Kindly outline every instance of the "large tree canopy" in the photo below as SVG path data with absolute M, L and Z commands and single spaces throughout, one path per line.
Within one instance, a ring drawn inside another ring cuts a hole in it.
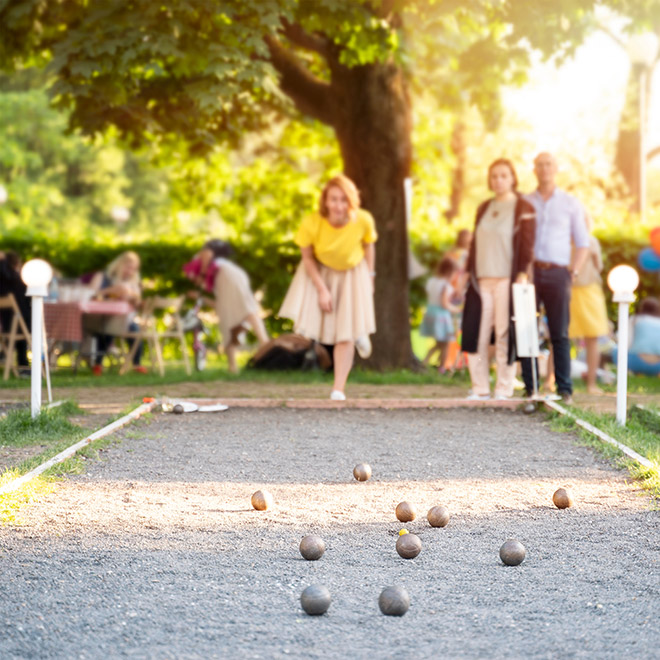
M 133 145 L 185 140 L 192 154 L 203 154 L 223 143 L 235 143 L 247 133 L 268 127 L 276 116 L 303 113 L 334 128 L 346 174 L 355 180 L 362 193 L 364 206 L 374 214 L 380 235 L 377 258 L 375 365 L 384 367 L 409 365 L 412 358 L 408 324 L 407 241 L 403 180 L 409 175 L 412 158 L 410 84 L 435 95 L 440 106 L 458 108 L 476 103 L 487 122 L 496 125 L 499 113 L 498 92 L 501 84 L 523 80 L 530 43 L 550 53 L 562 48 L 566 53 L 588 31 L 591 0 L 541 0 L 530 4 L 495 0 L 185 0 L 0 0 L 0 67 L 44 63 L 53 79 L 52 92 L 56 105 L 70 110 L 71 125 L 91 134 L 115 127 Z

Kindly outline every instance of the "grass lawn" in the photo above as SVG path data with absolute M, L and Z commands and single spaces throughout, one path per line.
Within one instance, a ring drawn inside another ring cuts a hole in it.
M 658 500 L 660 499 L 660 409 L 654 407 L 648 410 L 642 410 L 633 406 L 630 410 L 625 428 L 618 424 L 615 415 L 607 414 L 598 414 L 584 410 L 575 410 L 577 415 L 615 439 L 631 448 L 654 463 L 653 468 L 647 468 L 628 458 L 615 447 L 600 440 L 587 431 L 575 425 L 572 419 L 552 412 L 553 430 L 577 432 L 581 442 L 595 449 L 620 467 L 628 469 L 633 477 Z
M 85 436 L 85 430 L 69 421 L 68 416 L 81 413 L 75 404 L 67 403 L 51 410 L 43 410 L 37 418 L 33 420 L 29 409 L 11 410 L 0 421 L 0 448 L 6 451 L 26 449 L 18 455 L 28 456 L 0 473 L 0 487 L 34 468 Z M 81 458 L 76 457 L 72 460 L 59 465 L 15 491 L 0 496 L 0 523 L 18 523 L 17 513 L 21 505 L 34 500 L 51 490 L 51 483 L 57 474 L 81 470 Z
M 0 469 L 0 487 L 35 468 L 89 434 L 90 430 L 71 422 L 69 418 L 84 414 L 75 403 L 68 401 L 62 405 L 49 410 L 45 409 L 33 420 L 29 409 L 12 410 L 0 419 L 0 450 L 10 451 L 24 449 L 25 458 L 18 460 L 4 470 Z M 106 447 L 117 440 L 112 435 L 100 439 L 78 451 L 76 455 L 56 465 L 16 490 L 0 496 L 0 523 L 21 524 L 17 514 L 22 506 L 51 491 L 53 482 L 65 474 L 80 473 L 84 470 L 85 461 L 94 458 Z M 142 419 L 146 420 L 149 416 L 145 415 Z

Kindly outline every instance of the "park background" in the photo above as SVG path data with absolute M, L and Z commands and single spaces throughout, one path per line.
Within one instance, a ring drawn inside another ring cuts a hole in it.
M 316 206 L 322 182 L 342 170 L 355 179 L 379 228 L 376 294 L 378 326 L 370 368 L 352 371 L 350 399 L 453 398 L 468 382 L 432 371 L 412 372 L 411 340 L 422 315 L 424 276 L 408 282 L 408 249 L 427 269 L 454 241 L 459 229 L 472 226 L 476 205 L 488 195 L 485 178 L 489 162 L 503 156 L 514 160 L 524 192 L 534 188 L 533 158 L 541 149 L 555 152 L 560 164 L 560 185 L 581 199 L 594 221 L 608 268 L 620 263 L 636 264 L 660 218 L 660 76 L 658 66 L 659 0 L 541 0 L 529 3 L 479 0 L 193 0 L 0 0 L 0 199 L 0 249 L 16 249 L 26 258 L 44 257 L 67 278 L 103 268 L 118 252 L 134 248 L 141 256 L 147 293 L 173 294 L 186 289 L 180 268 L 209 236 L 229 240 L 271 314 L 267 321 L 272 334 L 289 329 L 275 315 L 300 257 L 292 236 L 303 216 Z M 268 398 L 327 398 L 327 376 L 318 372 L 274 374 L 247 369 L 238 375 L 228 374 L 222 363 L 188 377 L 178 365 L 168 366 L 166 376 L 106 373 L 102 379 L 60 368 L 53 376 L 55 394 L 70 401 L 31 424 L 28 410 L 11 410 L 0 424 L 0 445 L 6 450 L 1 484 L 29 470 L 145 396 Z M 582 416 L 658 464 L 658 425 L 652 413 L 633 408 L 628 426 L 622 428 L 609 413 L 614 401 L 611 386 L 603 397 L 578 396 Z M 658 378 L 630 377 L 631 403 L 654 406 L 660 386 Z M 648 212 L 644 221 L 639 206 L 640 138 L 646 136 Z M 631 62 L 631 43 L 655 34 L 655 56 L 645 64 Z M 1 385 L 9 408 L 25 403 L 29 382 L 13 379 Z M 633 476 L 656 496 L 660 491 L 659 472 L 628 465 Z M 660 294 L 659 273 L 642 270 L 638 297 Z M 405 214 L 404 179 L 414 181 L 410 224 Z M 11 520 L 28 492 L 0 510 L 0 520 Z M 84 456 L 64 465 L 61 473 L 83 470 Z M 624 467 L 616 450 L 597 447 Z
M 386 181 L 413 180 L 412 216 L 407 231 L 412 252 L 427 269 L 452 244 L 459 229 L 472 226 L 476 204 L 488 195 L 484 177 L 490 161 L 504 155 L 516 163 L 523 192 L 535 187 L 531 161 L 540 150 L 550 150 L 560 159 L 561 185 L 581 199 L 593 220 L 608 268 L 620 263 L 636 264 L 640 251 L 649 245 L 649 230 L 660 222 L 660 73 L 656 58 L 648 65 L 632 64 L 628 45 L 641 33 L 660 33 L 660 9 L 655 1 L 619 2 L 504 3 L 299 1 L 235 2 L 174 2 L 166 10 L 142 2 L 58 3 L 58 11 L 35 0 L 0 4 L 0 180 L 9 198 L 0 208 L 3 249 L 17 249 L 25 258 L 44 257 L 67 278 L 98 270 L 125 248 L 139 252 L 148 291 L 174 293 L 187 289 L 180 267 L 209 236 L 229 240 L 271 315 L 267 321 L 272 334 L 289 329 L 286 321 L 274 318 L 300 256 L 291 239 L 301 218 L 316 206 L 320 186 L 330 175 L 366 162 L 373 171 L 359 182 L 381 231 L 376 298 L 380 312 L 373 367 L 405 367 L 409 358 L 401 339 L 419 324 L 424 303 L 423 276 L 409 283 L 401 270 L 403 245 L 382 229 L 391 221 L 405 228 L 401 186 L 383 202 L 374 188 Z M 393 99 L 404 124 L 400 157 L 395 134 L 383 149 L 368 150 L 379 142 L 354 118 L 350 118 L 355 154 L 346 147 L 345 125 L 326 116 L 287 81 L 286 56 L 316 83 L 337 96 L 336 81 L 360 73 L 362 80 L 395 78 L 403 92 L 383 87 L 369 109 L 378 124 Z M 642 222 L 638 204 L 640 127 L 648 138 L 648 214 Z M 641 296 L 660 293 L 658 274 L 642 271 Z M 640 126 L 640 74 L 646 75 L 646 121 Z M 398 156 L 403 161 L 380 177 Z M 173 89 L 180 106 L 169 104 Z

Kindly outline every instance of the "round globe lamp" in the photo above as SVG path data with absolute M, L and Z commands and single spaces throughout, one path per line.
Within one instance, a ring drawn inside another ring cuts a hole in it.
M 620 265 L 613 268 L 608 274 L 607 281 L 609 287 L 613 293 L 613 301 L 618 303 L 618 322 L 617 343 L 618 347 L 617 364 L 617 407 L 616 418 L 621 425 L 625 425 L 627 412 L 627 381 L 628 359 L 629 306 L 635 299 L 634 292 L 639 284 L 639 275 L 635 269 L 627 265 Z
M 39 415 L 41 407 L 41 381 L 42 349 L 45 343 L 43 316 L 43 300 L 48 294 L 48 285 L 52 279 L 53 273 L 51 266 L 45 261 L 40 259 L 34 259 L 25 263 L 21 271 L 21 277 L 27 288 L 27 295 L 32 297 L 31 342 L 32 359 L 31 364 L 31 415 L 33 419 Z M 48 362 L 46 358 L 46 374 L 50 399 L 50 382 L 48 370 Z

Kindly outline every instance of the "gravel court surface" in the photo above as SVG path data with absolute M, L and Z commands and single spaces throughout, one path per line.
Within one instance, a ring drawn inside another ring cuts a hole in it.
M 25 526 L 0 528 L 0 657 L 7 658 L 168 658 L 393 657 L 405 652 L 420 657 L 657 658 L 660 581 L 660 523 L 647 496 L 566 434 L 553 433 L 540 417 L 499 410 L 330 410 L 234 409 L 219 414 L 157 415 L 152 424 L 129 427 L 126 438 L 80 475 L 60 484 L 53 494 L 22 512 Z M 404 526 L 423 540 L 422 553 L 412 561 L 399 558 L 394 548 L 399 528 L 393 509 L 403 499 L 416 505 L 419 518 Z M 412 598 L 409 612 L 401 619 L 381 616 L 376 602 L 381 589 L 390 584 L 404 584 Z M 311 583 L 325 583 L 334 597 L 328 615 L 308 618 L 298 605 L 301 591 Z M 514 536 L 527 547 L 527 559 L 518 567 L 503 567 L 498 556 L 499 545 Z M 299 539 L 310 532 L 323 536 L 328 550 L 318 562 L 303 561 L 298 552 Z M 446 529 L 430 529 L 424 517 L 429 507 L 447 505 L 452 517 Z M 276 508 L 260 513 L 250 508 L 251 493 L 265 487 L 275 496 Z M 550 498 L 558 486 L 571 488 L 576 507 L 558 512 Z M 363 461 L 371 464 L 375 476 L 364 484 L 352 480 L 352 466 Z

